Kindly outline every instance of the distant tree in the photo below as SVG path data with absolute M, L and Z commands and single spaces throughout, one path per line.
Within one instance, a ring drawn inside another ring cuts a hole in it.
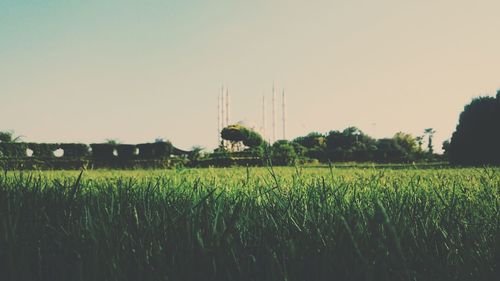
M 241 142 L 243 144 L 248 147 L 257 147 L 262 145 L 265 143 L 263 139 L 260 134 L 259 134 L 253 130 L 238 124 L 230 125 L 226 127 L 221 131 L 221 135 L 222 139 L 226 140 L 231 142 L 232 146 L 234 146 Z
M 290 143 L 293 147 L 298 157 L 305 157 L 308 153 L 310 151 L 315 148 L 313 148 L 309 149 L 305 147 L 299 143 L 295 142 L 296 141 L 291 141 Z
M 418 143 L 419 151 L 423 151 L 422 148 L 424 140 L 424 136 L 422 135 L 420 136 L 415 137 L 416 142 Z
M 418 146 L 416 138 L 409 134 L 401 132 L 397 132 L 393 137 L 393 138 L 403 152 L 404 156 L 403 159 L 399 159 L 399 161 L 403 161 L 407 162 L 416 160 L 421 150 Z
M 433 137 L 436 132 L 433 128 L 426 128 L 424 131 L 424 135 L 428 136 L 428 152 L 431 156 L 432 155 L 434 151 L 433 148 L 433 142 L 432 144 Z
M 106 139 L 105 143 L 108 144 L 113 145 L 117 145 L 121 143 L 121 142 L 116 139 Z
M 312 159 L 316 159 L 320 161 L 325 161 L 326 139 L 324 135 L 318 132 L 311 132 L 305 136 L 301 136 L 296 138 L 292 141 L 292 145 L 293 145 L 298 157 L 304 157 Z
M 328 159 L 336 161 L 371 161 L 373 158 L 373 154 L 376 149 L 376 141 L 372 138 L 362 132 L 362 131 L 355 127 L 348 127 L 341 132 L 339 131 L 330 131 L 326 138 L 326 152 Z
M 10 143 L 17 142 L 21 141 L 22 137 L 23 136 L 14 136 L 14 132 L 12 131 L 0 131 L 0 142 L 6 143 Z
M 309 135 L 298 137 L 292 141 L 296 143 L 297 143 L 308 149 L 317 148 L 325 148 L 326 146 L 326 139 L 324 135 L 320 133 L 316 132 L 312 132 L 308 134 Z
M 203 147 L 199 146 L 193 146 L 189 152 L 188 154 L 188 158 L 190 161 L 194 161 L 198 160 L 202 157 L 202 153 L 204 149 Z
M 442 149 L 444 152 L 444 156 L 448 156 L 449 152 L 450 142 L 450 140 L 445 140 L 442 144 Z
M 406 162 L 408 158 L 408 155 L 404 148 L 399 144 L 396 138 L 385 138 L 377 140 L 377 149 L 375 153 L 375 158 L 376 162 L 385 163 L 397 163 Z
M 500 89 L 497 93 L 496 98 L 492 97 L 481 97 L 473 99 L 469 104 L 464 107 L 464 111 L 460 114 L 459 121 L 455 131 L 453 134 L 447 151 L 451 162 L 457 164 L 471 164 L 475 165 L 480 164 L 500 164 Z
M 288 141 L 284 140 L 279 140 L 272 145 L 271 151 L 271 155 L 273 164 L 280 165 L 291 165 L 296 162 L 294 161 L 297 159 L 297 155 L 292 144 Z

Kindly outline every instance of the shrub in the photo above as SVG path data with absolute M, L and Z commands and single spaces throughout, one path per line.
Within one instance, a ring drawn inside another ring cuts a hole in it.
M 281 140 L 274 143 L 271 150 L 272 151 L 271 155 L 273 164 L 278 165 L 290 165 L 294 164 L 296 159 L 297 159 L 297 155 L 291 143 L 285 140 Z
M 99 159 L 103 160 L 114 159 L 115 157 L 113 153 L 115 148 L 115 145 L 106 143 L 95 144 L 95 143 L 90 145 L 92 149 L 92 157 L 95 159 Z
M 141 159 L 167 158 L 172 154 L 173 148 L 171 142 L 157 142 L 155 143 L 149 143 L 139 144 L 135 147 L 139 148 L 139 153 L 138 157 Z
M 19 158 L 26 157 L 26 155 L 27 143 L 6 143 L 0 142 L 0 151 L 4 158 Z
M 77 143 L 61 143 L 63 144 L 59 144 L 59 148 L 63 149 L 64 153 L 63 157 L 66 158 L 83 158 L 88 156 L 89 154 L 89 146 L 85 144 Z
M 136 145 L 122 144 L 118 145 L 117 144 L 116 149 L 118 154 L 118 158 L 121 159 L 130 159 L 134 158 L 135 155 Z
M 169 158 L 172 153 L 173 147 L 172 149 L 172 144 L 169 142 L 157 142 L 153 144 L 154 146 L 154 152 L 155 158 Z
M 33 151 L 32 157 L 39 158 L 50 158 L 54 157 L 53 151 L 54 152 L 59 146 L 58 144 L 42 143 L 29 143 L 28 142 L 27 147 Z

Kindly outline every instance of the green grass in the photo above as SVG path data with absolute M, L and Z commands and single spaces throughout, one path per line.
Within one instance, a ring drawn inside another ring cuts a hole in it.
M 79 171 L 19 173 L 11 172 L 0 175 L 0 280 L 493 280 L 498 277 L 500 224 L 500 169 L 395 169 L 263 168 L 230 168 L 226 169 L 200 169 L 139 171 L 86 170 L 79 179 Z

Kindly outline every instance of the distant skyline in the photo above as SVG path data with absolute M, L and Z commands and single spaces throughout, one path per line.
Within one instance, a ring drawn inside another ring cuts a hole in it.
M 102 142 L 106 139 L 117 139 L 124 143 L 149 142 L 161 136 L 184 150 L 198 144 L 211 150 L 217 146 L 217 100 L 222 82 L 231 94 L 231 122 L 245 120 L 260 126 L 262 118 L 262 95 L 267 97 L 267 132 L 271 129 L 271 92 L 274 81 L 279 101 L 284 87 L 287 101 L 287 135 L 289 139 L 315 131 L 324 133 L 354 125 L 375 138 L 392 137 L 398 130 L 420 136 L 429 126 L 437 131 L 434 142 L 437 151 L 441 151 L 442 142 L 451 137 L 464 106 L 477 96 L 494 96 L 500 85 L 500 37 L 498 33 L 500 26 L 500 0 L 459 1 L 445 0 L 424 1 L 370 0 L 336 1 L 260 0 L 164 1 L 22 1 L 2 0 L 0 4 L 0 130 L 13 130 L 27 141 L 42 142 Z M 281 107 L 277 105 L 277 135 L 281 136 Z

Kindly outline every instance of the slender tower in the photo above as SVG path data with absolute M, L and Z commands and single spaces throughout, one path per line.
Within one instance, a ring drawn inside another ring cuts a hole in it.
M 266 113 L 265 98 L 265 94 L 263 94 L 262 101 L 262 136 L 265 140 L 266 138 Z
M 283 140 L 287 139 L 286 138 L 286 111 L 285 96 L 285 92 L 283 88 L 282 93 L 282 116 L 283 134 Z
M 275 101 L 276 99 L 275 86 L 273 81 L 272 96 L 272 113 L 273 117 L 272 124 L 272 142 L 274 143 L 276 140 L 276 105 Z
M 224 85 L 222 85 L 221 90 L 221 99 L 220 103 L 221 117 L 221 129 L 225 128 L 226 124 L 225 123 L 225 104 Z
M 228 88 L 226 88 L 226 126 L 230 125 L 230 106 L 229 93 Z
M 220 95 L 218 95 L 217 98 L 217 145 L 221 144 L 220 143 L 221 137 L 220 132 L 221 134 L 221 124 L 220 119 L 221 119 L 220 102 Z

